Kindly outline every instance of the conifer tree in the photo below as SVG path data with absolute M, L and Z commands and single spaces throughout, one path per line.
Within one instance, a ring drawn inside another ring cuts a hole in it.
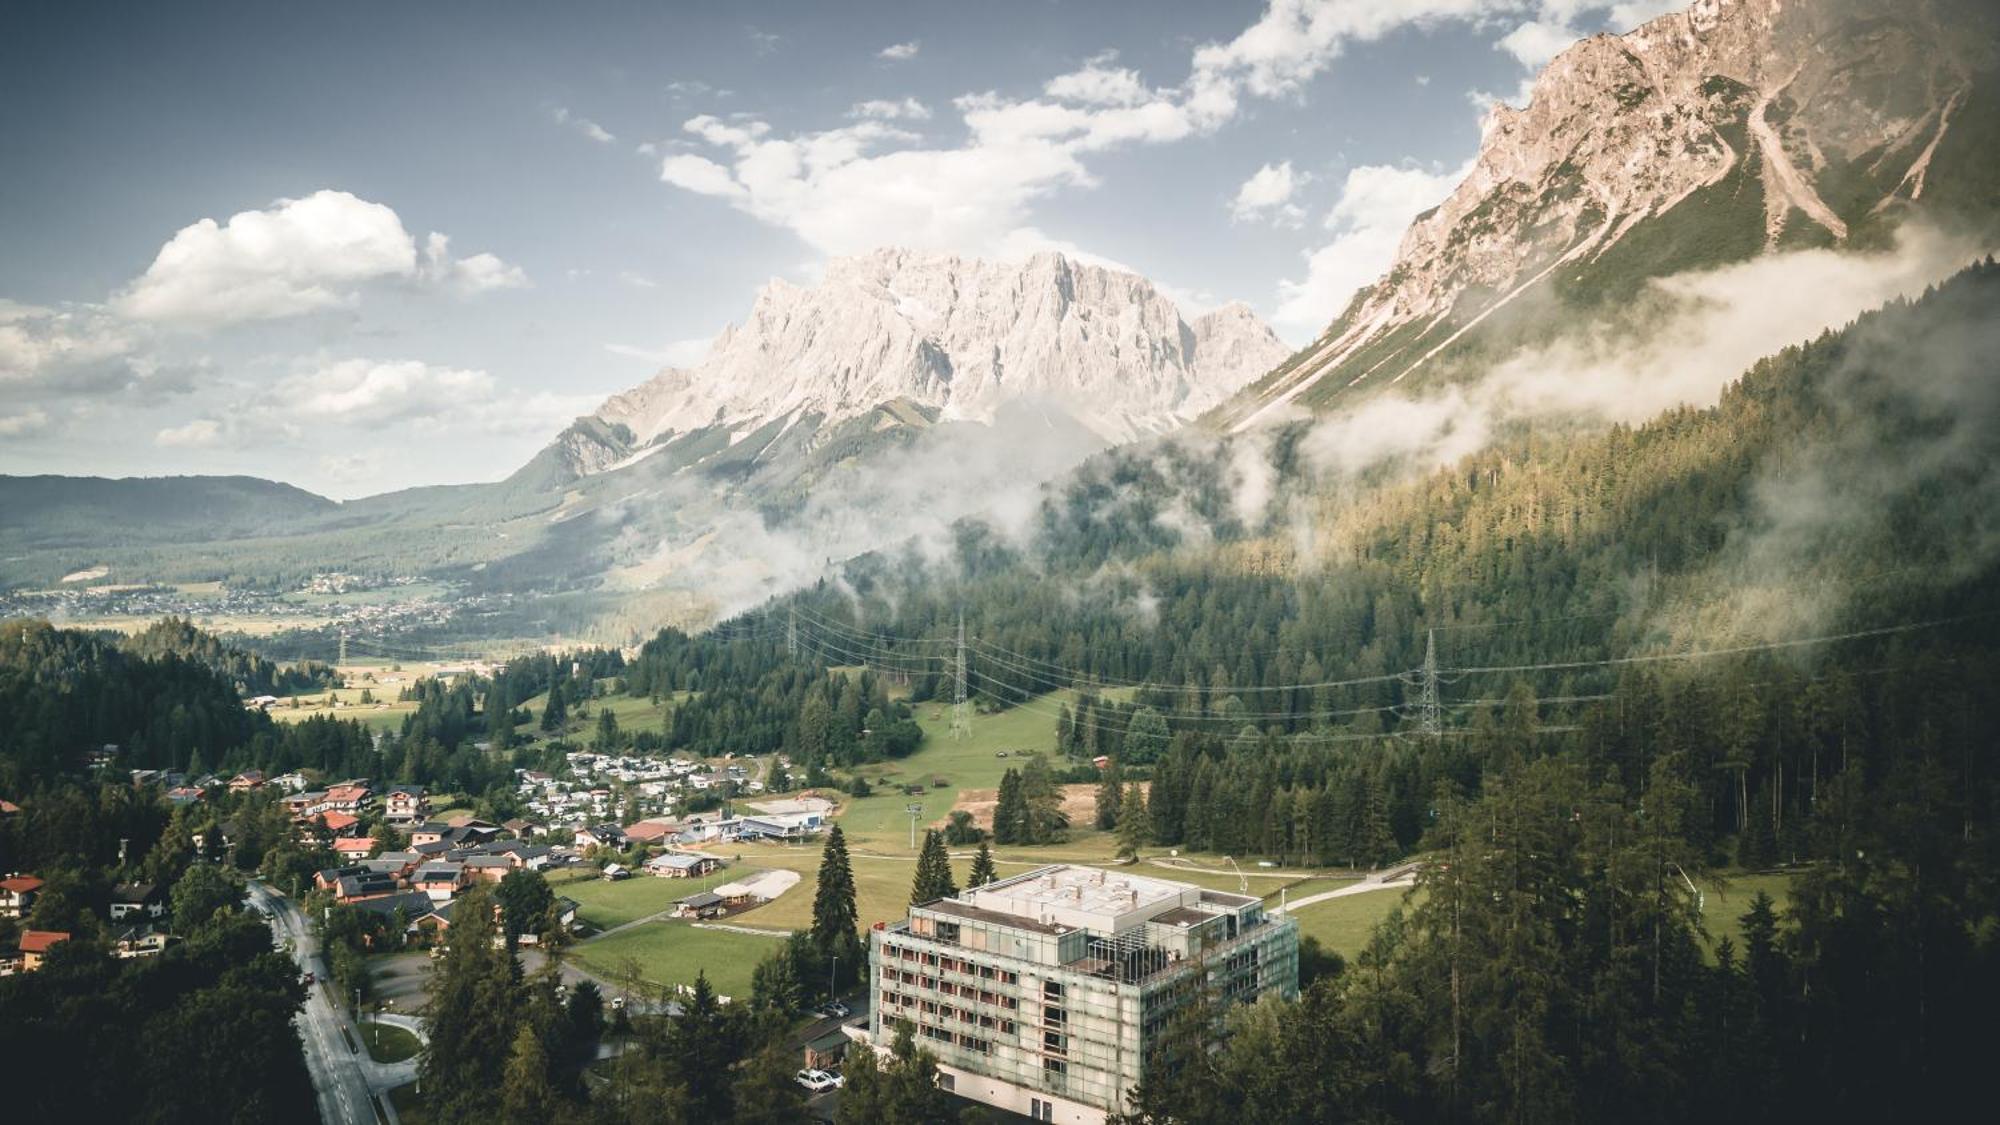
M 843 832 L 837 823 L 829 831 L 823 852 L 814 899 L 812 933 L 815 942 L 824 952 L 844 936 L 851 941 L 854 936 L 857 917 L 854 880 Z
M 1131 783 L 1122 800 L 1122 811 L 1117 827 L 1118 855 L 1122 858 L 1135 859 L 1140 849 L 1150 841 L 1150 820 L 1144 797 L 1136 781 Z
M 1021 789 L 1021 778 L 1018 771 L 1010 767 L 1003 775 L 999 785 L 994 815 L 993 832 L 994 842 L 1005 845 L 1026 843 L 1025 832 L 1027 819 L 1027 810 Z
M 927 830 L 917 864 L 910 902 L 915 905 L 955 895 L 957 890 L 943 838 L 936 830 Z
M 1113 758 L 1103 770 L 1096 796 L 1095 813 L 1095 825 L 1099 831 L 1108 831 L 1117 826 L 1121 813 L 1123 771 L 1117 758 Z
M 994 882 L 997 877 L 994 863 L 989 845 L 982 840 L 969 872 L 967 887 L 978 887 Z

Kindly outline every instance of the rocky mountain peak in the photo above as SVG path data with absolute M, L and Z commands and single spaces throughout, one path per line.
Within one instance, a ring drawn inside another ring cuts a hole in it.
M 1111 442 L 1170 429 L 1215 405 L 1281 360 L 1288 350 L 1245 305 L 1226 306 L 1190 322 L 1144 277 L 1050 252 L 1007 263 L 885 247 L 829 263 L 820 282 L 809 287 L 775 279 L 760 291 L 745 322 L 720 334 L 705 361 L 685 370 L 670 369 L 605 403 L 595 416 L 605 424 L 626 426 L 639 448 L 715 426 L 738 436 L 777 420 L 813 419 L 823 429 L 897 401 L 935 409 L 943 419 L 986 421 L 1005 402 L 1027 399 L 1056 405 Z

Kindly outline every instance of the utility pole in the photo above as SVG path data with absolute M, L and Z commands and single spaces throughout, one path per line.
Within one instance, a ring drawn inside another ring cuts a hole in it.
M 958 618 L 956 653 L 954 705 L 951 727 L 951 734 L 954 740 L 964 740 L 971 735 L 970 709 L 967 697 L 967 664 L 964 622 L 962 609 Z
M 912 850 L 916 849 L 915 831 L 918 820 L 923 812 L 924 806 L 919 802 L 912 802 L 905 805 L 910 818 L 910 841 L 909 845 Z
M 1438 685 L 1439 681 L 1435 648 L 1435 629 L 1427 630 L 1426 652 L 1422 669 L 1419 717 L 1421 733 L 1434 741 L 1441 737 L 1442 727 Z

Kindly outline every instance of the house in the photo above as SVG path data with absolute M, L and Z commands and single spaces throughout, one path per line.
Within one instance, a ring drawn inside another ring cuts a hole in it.
M 574 835 L 573 843 L 576 848 L 605 847 L 620 850 L 627 846 L 627 838 L 623 830 L 612 824 L 599 824 L 578 828 Z
M 37 877 L 17 873 L 0 880 L 0 916 L 18 918 L 25 917 L 31 908 L 35 898 L 45 882 Z
M 758 890 L 753 881 L 727 883 L 713 888 L 713 893 L 723 900 L 724 905 L 732 909 L 761 903 L 767 900 Z
M 401 940 L 406 945 L 429 934 L 435 934 L 448 926 L 450 920 L 439 911 L 449 911 L 450 902 L 440 904 L 427 895 L 417 890 L 360 901 L 354 904 L 355 909 L 386 917 L 393 917 L 400 911 L 404 920 L 404 930 Z
M 340 877 L 335 884 L 336 901 L 346 903 L 394 893 L 398 890 L 398 884 L 394 878 L 362 868 L 360 874 Z
M 202 800 L 205 795 L 203 790 L 197 787 L 189 786 L 177 786 L 166 791 L 165 798 L 171 803 L 178 805 L 186 804 Z
M 736 825 L 736 838 L 743 839 L 800 840 L 817 834 L 824 826 L 824 819 L 820 813 L 790 813 L 786 814 L 762 814 L 740 817 Z
M 265 785 L 265 777 L 262 771 L 252 769 L 244 771 L 234 776 L 228 783 L 229 792 L 236 793 L 246 792 L 260 788 Z
M 174 938 L 146 923 L 124 926 L 112 934 L 111 947 L 114 957 L 126 959 L 159 955 Z
M 283 803 L 288 813 L 296 820 L 304 820 L 308 815 L 308 809 L 325 798 L 325 791 L 300 790 L 284 798 Z
M 463 866 L 470 876 L 488 882 L 498 882 L 515 869 L 509 857 L 502 855 L 476 855 L 463 860 Z
M 420 786 L 405 785 L 392 787 L 384 796 L 384 813 L 390 823 L 399 825 L 422 821 L 430 812 L 430 804 L 425 789 Z
M 617 863 L 613 863 L 606 866 L 603 870 L 603 879 L 607 881 L 618 881 L 630 878 L 631 874 L 630 870 Z
M 312 820 L 324 826 L 335 837 L 351 835 L 359 830 L 360 818 L 348 812 L 330 811 L 319 814 Z
M 358 813 L 366 806 L 373 793 L 365 784 L 345 784 L 330 788 L 317 803 L 307 809 L 309 814 L 328 811 L 337 811 L 349 813 Z
M 724 912 L 724 900 L 718 895 L 711 892 L 701 892 L 675 901 L 675 917 L 694 919 L 703 919 L 717 917 Z
M 426 894 L 431 900 L 439 902 L 451 900 L 464 887 L 469 884 L 470 877 L 462 864 L 445 861 L 423 863 L 411 877 L 411 884 L 413 888 Z
M 665 821 L 649 819 L 640 821 L 623 829 L 626 839 L 633 842 L 651 844 L 658 844 L 677 829 L 675 824 Z
M 314 879 L 316 888 L 324 890 L 333 888 L 337 885 L 340 878 L 368 873 L 368 868 L 358 865 L 347 865 L 343 867 L 324 869 L 316 873 Z
M 109 916 L 113 922 L 139 919 L 156 920 L 164 917 L 167 909 L 165 898 L 156 884 L 144 883 L 124 883 L 114 887 L 109 908 Z
M 716 858 L 708 855 L 671 853 L 654 857 L 646 862 L 645 869 L 649 874 L 666 878 L 696 878 L 712 873 L 721 865 Z
M 307 780 L 300 772 L 292 771 L 274 778 L 270 779 L 270 784 L 285 789 L 288 793 L 297 794 L 303 792 L 310 787 Z
M 62 931 L 43 931 L 30 929 L 22 932 L 19 942 L 19 948 L 23 958 L 22 971 L 34 971 L 40 968 L 48 953 L 54 946 L 70 940 L 72 934 Z
M 428 822 L 411 829 L 410 841 L 413 847 L 440 842 L 451 829 L 451 826 L 440 822 Z
M 501 827 L 518 838 L 525 839 L 542 831 L 541 825 L 523 818 L 514 818 L 503 822 Z
M 344 860 L 357 860 L 366 859 L 374 849 L 376 842 L 372 837 L 341 836 L 333 840 L 331 844 L 332 850 Z

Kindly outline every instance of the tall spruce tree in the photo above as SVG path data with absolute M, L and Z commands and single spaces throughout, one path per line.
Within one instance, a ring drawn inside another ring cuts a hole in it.
M 948 855 L 942 835 L 934 830 L 927 830 L 917 863 L 910 902 L 915 905 L 955 895 L 957 890 Z
M 1139 782 L 1131 783 L 1123 798 L 1121 806 L 1122 811 L 1117 826 L 1118 856 L 1135 860 L 1140 849 L 1150 842 L 1150 820 L 1145 798 L 1139 788 Z
M 1000 781 L 994 814 L 993 835 L 994 842 L 1004 845 L 1015 845 L 1029 842 L 1026 838 L 1028 812 L 1021 786 L 1020 772 L 1011 767 L 1004 772 Z
M 995 866 L 989 845 L 982 841 L 971 865 L 968 876 L 967 887 L 978 887 L 994 882 L 997 877 Z
M 857 916 L 853 875 L 844 835 L 839 825 L 835 824 L 829 831 L 823 850 L 814 899 L 812 933 L 815 942 L 823 952 L 831 950 L 843 937 L 850 942 L 854 939 Z
M 1095 810 L 1095 825 L 1099 831 L 1109 831 L 1117 826 L 1121 813 L 1123 771 L 1118 759 L 1113 757 L 1102 773 L 1096 795 Z

